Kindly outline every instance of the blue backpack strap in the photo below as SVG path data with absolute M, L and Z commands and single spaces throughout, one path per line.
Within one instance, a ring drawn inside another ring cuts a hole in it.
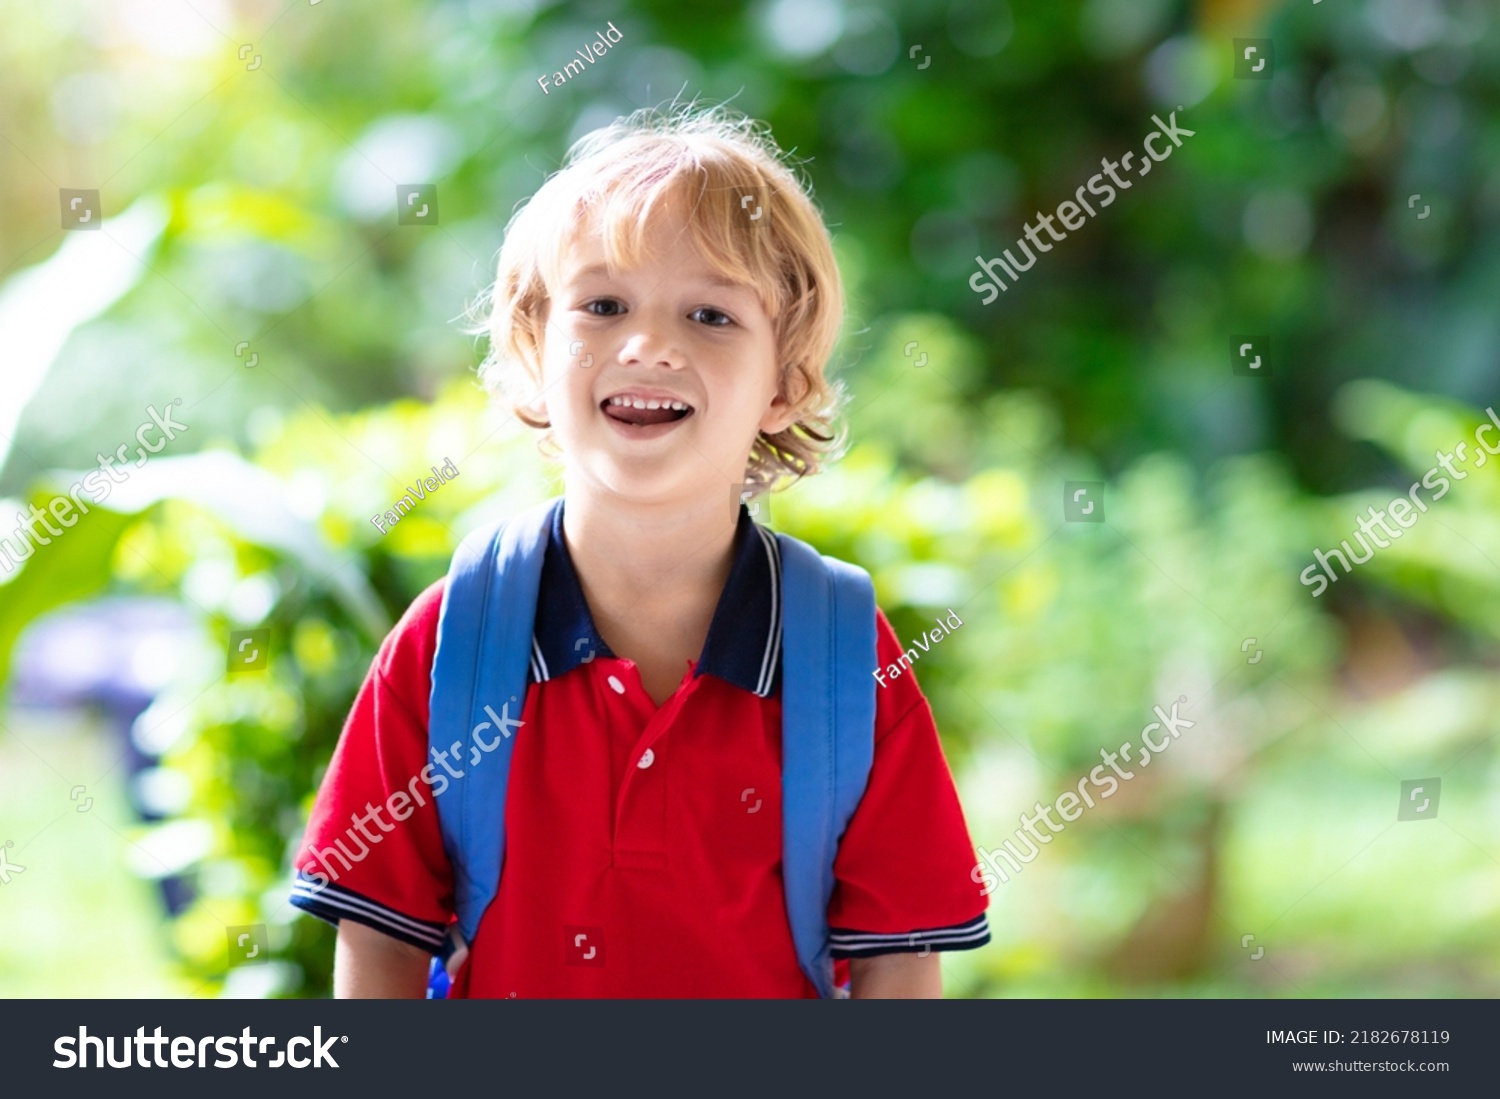
M 527 686 L 538 592 L 553 511 L 562 501 L 554 500 L 506 521 L 471 533 L 455 552 L 443 596 L 432 675 L 429 726 L 434 778 L 447 777 L 448 786 L 435 796 L 445 851 L 452 867 L 459 951 L 464 953 L 497 889 L 504 857 L 506 796 L 515 724 L 520 720 Z M 437 765 L 437 752 L 447 753 L 456 778 Z
M 861 568 L 818 554 L 811 546 L 779 533 L 782 591 L 782 732 L 784 888 L 791 931 L 802 970 L 824 998 L 835 998 L 827 911 L 835 884 L 834 863 L 840 840 L 864 792 L 873 761 L 876 702 L 872 671 L 876 666 L 876 608 L 872 580 Z

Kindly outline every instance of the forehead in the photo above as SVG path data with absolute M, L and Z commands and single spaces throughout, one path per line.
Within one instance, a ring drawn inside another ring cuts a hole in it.
M 680 282 L 687 281 L 717 289 L 758 293 L 749 279 L 719 266 L 699 247 L 690 226 L 684 221 L 661 212 L 650 220 L 633 242 L 622 234 L 609 238 L 594 225 L 597 215 L 583 214 L 560 244 L 557 273 L 560 284 L 617 278 L 652 265 L 666 268 L 670 276 Z
M 754 292 L 754 287 L 747 283 L 716 272 L 704 263 L 685 265 L 672 264 L 671 275 L 681 281 L 689 281 L 718 289 L 737 291 Z M 565 256 L 561 272 L 562 283 L 581 282 L 590 280 L 615 278 L 631 274 L 633 268 L 628 265 L 612 268 L 603 262 L 589 262 L 587 257 L 574 256 L 571 261 Z

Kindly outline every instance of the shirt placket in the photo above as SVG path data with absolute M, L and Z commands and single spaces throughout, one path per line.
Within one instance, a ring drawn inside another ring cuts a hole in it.
M 615 702 L 628 705 L 647 715 L 644 726 L 628 754 L 614 809 L 613 863 L 617 868 L 660 869 L 667 865 L 666 834 L 666 769 L 671 750 L 665 737 L 691 689 L 691 684 L 679 689 L 661 708 L 653 710 L 653 705 L 632 666 L 626 675 L 611 675 L 610 690 L 618 696 Z M 625 691 L 614 691 L 617 682 Z

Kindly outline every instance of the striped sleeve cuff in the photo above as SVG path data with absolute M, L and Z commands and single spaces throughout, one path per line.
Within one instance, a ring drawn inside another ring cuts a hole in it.
M 336 925 L 342 919 L 349 919 L 436 955 L 443 954 L 447 928 L 446 924 L 412 918 L 344 887 L 331 883 L 323 884 L 299 871 L 292 889 L 290 903 L 314 916 Z
M 925 953 L 978 948 L 989 942 L 990 936 L 986 915 L 982 914 L 972 920 L 954 926 L 901 933 L 870 933 L 841 928 L 831 928 L 831 954 L 833 958 L 856 958 L 895 953 Z

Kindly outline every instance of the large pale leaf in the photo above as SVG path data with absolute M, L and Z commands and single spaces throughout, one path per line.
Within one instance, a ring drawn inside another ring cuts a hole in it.
M 130 516 L 101 508 L 91 508 L 88 515 L 78 516 L 76 524 L 44 546 L 37 546 L 31 557 L 19 565 L 9 582 L 0 587 L 0 683 L 6 682 L 12 653 L 18 637 L 28 624 L 44 613 L 99 592 L 109 581 L 111 556 L 119 537 L 130 521 Z M 32 501 L 41 509 L 49 499 L 38 496 Z M 14 545 L 18 536 L 11 535 L 9 540 Z

